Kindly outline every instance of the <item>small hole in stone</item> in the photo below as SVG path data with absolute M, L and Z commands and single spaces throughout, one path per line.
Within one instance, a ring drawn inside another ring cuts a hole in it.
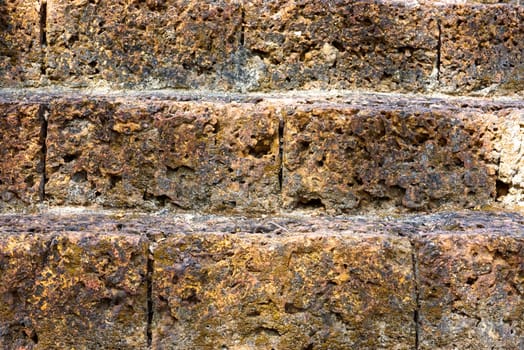
M 466 281 L 466 282 L 468 285 L 472 285 L 476 282 L 478 278 L 476 277 L 468 277 Z
M 63 159 L 65 163 L 69 163 L 73 161 L 78 158 L 78 155 L 76 154 L 68 154 L 64 156 Z
M 33 175 L 28 175 L 30 176 L 26 177 L 25 182 L 28 187 L 33 187 L 34 185 L 34 179 Z
M 112 189 L 120 182 L 122 181 L 122 176 L 118 175 L 110 175 L 109 180 L 110 181 L 109 188 Z
M 343 43 L 339 41 L 336 40 L 332 42 L 332 44 L 338 51 L 343 52 L 345 51 L 345 48 Z
M 510 185 L 500 180 L 496 180 L 496 188 L 497 198 L 499 198 L 505 196 L 509 193 Z
M 235 208 L 237 205 L 236 201 L 230 200 L 232 201 L 223 201 L 223 205 L 230 208 Z
M 72 179 L 72 181 L 79 183 L 79 182 L 83 182 L 87 181 L 87 172 L 84 170 L 74 173 L 71 179 Z
M 301 198 L 297 204 L 297 208 L 306 209 L 325 209 L 325 206 L 319 198 L 306 199 L 302 199 Z
M 310 145 L 310 143 L 309 141 L 301 140 L 303 141 L 299 141 L 298 144 L 299 151 L 304 151 L 308 149 Z
M 248 154 L 256 158 L 262 158 L 262 157 L 271 153 L 271 144 L 267 141 L 258 141 L 255 146 L 249 146 L 248 149 Z

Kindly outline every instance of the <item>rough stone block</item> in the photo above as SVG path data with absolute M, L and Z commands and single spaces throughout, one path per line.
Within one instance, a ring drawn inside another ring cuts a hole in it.
M 516 230 L 505 229 L 502 223 L 496 227 L 487 223 L 484 229 L 468 230 L 460 234 L 442 234 L 438 231 L 426 235 L 416 240 L 418 266 L 420 302 L 420 330 L 419 349 L 524 349 L 524 237 L 521 218 L 521 228 Z
M 146 348 L 147 300 L 146 272 L 147 268 L 147 241 L 136 235 L 90 231 L 80 232 L 70 232 L 66 231 L 45 233 L 42 222 L 33 217 L 26 217 L 23 225 L 13 232 L 0 233 L 0 348 L 5 349 L 63 349 L 67 348 L 90 349 L 142 349 Z M 17 225 L 2 217 L 2 231 L 6 225 Z
M 13 209 L 34 204 L 39 200 L 43 170 L 43 157 L 42 148 L 43 142 L 42 125 L 45 111 L 40 104 L 9 101 L 0 98 L 0 138 L 2 142 L 0 153 L 0 210 Z
M 153 348 L 162 349 L 216 348 L 227 349 L 295 349 L 318 348 L 341 349 L 413 349 L 415 327 L 413 319 L 414 302 L 411 251 L 408 239 L 383 235 L 333 234 L 316 232 L 309 234 L 277 236 L 260 235 L 202 234 L 173 235 L 158 243 L 154 252 L 153 299 L 155 313 L 153 321 Z
M 265 89 L 324 88 L 368 88 L 384 91 L 423 91 L 435 85 L 437 77 L 436 72 L 438 37 L 437 20 L 430 6 L 413 6 L 407 2 L 373 1 L 274 1 L 258 0 L 245 3 L 245 47 L 250 50 L 258 61 L 258 84 Z
M 497 184 L 497 199 L 505 205 L 509 207 L 516 205 L 524 205 L 524 108 L 521 109 L 509 109 L 500 111 L 499 114 L 502 118 L 501 123 L 498 124 L 500 137 L 496 149 L 499 154 L 499 162 Z
M 40 26 L 40 3 L 36 1 L 15 0 L 11 1 L 1 0 L 0 3 L 0 87 L 35 86 L 40 81 L 42 53 L 40 46 L 41 39 Z
M 456 108 L 451 105 L 443 106 L 440 101 L 418 104 L 414 101 L 392 100 L 385 98 L 382 102 L 369 100 L 365 103 L 343 104 L 315 104 L 299 106 L 286 116 L 284 134 L 283 204 L 285 208 L 309 208 L 340 212 L 348 212 L 359 210 L 400 208 L 409 209 L 436 209 L 446 205 L 458 207 L 471 207 L 489 203 L 496 198 L 496 187 L 498 156 L 496 144 L 499 119 L 496 114 L 473 108 Z
M 106 84 L 119 87 L 140 86 L 159 88 L 164 87 L 186 88 L 205 85 L 209 87 L 228 85 L 228 78 L 223 82 L 219 79 L 226 63 L 235 59 L 241 33 L 241 18 L 240 3 L 235 1 L 193 1 L 175 0 L 161 1 L 155 0 L 118 2 L 105 0 L 87 1 L 48 0 L 48 40 L 46 72 L 50 81 L 75 86 Z
M 229 103 L 202 101 L 186 102 L 141 100 L 130 98 L 103 99 L 92 97 L 80 99 L 54 101 L 51 106 L 47 142 L 47 174 L 46 195 L 51 204 L 83 205 L 98 204 L 108 207 L 135 207 L 154 209 L 166 206 L 184 209 L 202 209 L 208 211 L 272 212 L 279 206 L 279 119 L 273 107 L 246 103 Z
M 485 6 L 479 5 L 454 5 L 442 8 L 440 28 L 441 32 L 440 67 L 439 80 L 443 91 L 449 93 L 467 93 L 474 92 L 481 95 L 487 95 L 498 91 L 498 93 L 513 92 L 524 93 L 524 65 L 522 45 L 524 41 L 524 10 L 522 6 L 502 5 Z

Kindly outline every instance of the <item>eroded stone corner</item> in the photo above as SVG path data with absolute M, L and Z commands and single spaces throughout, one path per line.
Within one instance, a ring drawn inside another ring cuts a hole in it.
M 524 239 L 522 232 L 512 231 L 492 233 L 493 229 L 484 230 L 478 228 L 466 233 L 445 234 L 437 231 L 417 238 L 416 243 L 419 266 L 419 292 L 420 296 L 419 327 L 419 349 L 452 348 L 489 348 L 520 349 L 524 345 L 522 341 L 524 334 L 524 316 L 523 289 L 524 277 L 522 269 L 524 250 Z
M 504 206 L 524 205 L 524 109 L 511 109 L 500 111 L 502 117 L 498 132 L 499 136 L 495 147 L 499 157 L 497 177 L 497 201 L 501 202 Z

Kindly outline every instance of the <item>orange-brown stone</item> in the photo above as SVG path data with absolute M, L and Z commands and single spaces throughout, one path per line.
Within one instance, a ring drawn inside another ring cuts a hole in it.
M 258 212 L 272 212 L 279 206 L 279 119 L 272 107 L 261 107 L 253 103 L 229 103 L 200 100 L 194 102 L 158 101 L 123 98 L 88 98 L 54 100 L 50 106 L 49 127 L 47 141 L 47 174 L 46 195 L 51 204 L 84 205 L 97 204 L 107 207 L 129 207 L 156 209 L 165 207 L 211 211 Z
M 499 94 L 517 92 L 524 93 L 524 65 L 523 54 L 524 30 L 524 8 L 520 6 L 503 5 L 489 6 L 454 5 L 442 8 L 440 27 L 441 32 L 440 66 L 439 81 L 442 91 L 453 94 L 460 94 L 474 92 L 480 95 L 489 95 L 495 92 Z
M 217 348 L 222 349 L 309 349 L 315 348 L 344 349 L 352 348 L 367 349 L 412 349 L 415 343 L 415 326 L 413 318 L 415 302 L 410 245 L 408 239 L 382 235 L 357 234 L 350 232 L 338 233 L 320 229 L 316 232 L 269 234 L 175 234 L 158 243 L 154 253 L 153 296 L 155 313 L 153 321 L 153 347 L 159 349 Z
M 50 82 L 76 86 L 108 84 L 114 87 L 164 87 L 183 88 L 204 86 L 219 87 L 232 80 L 227 78 L 228 70 L 234 69 L 232 60 L 238 47 L 242 29 L 240 3 L 228 1 L 183 1 L 179 0 L 159 1 L 155 0 L 122 2 L 106 1 L 86 1 L 48 0 L 48 38 L 46 74 Z
M 43 142 L 42 125 L 45 111 L 41 105 L 37 103 L 4 100 L 0 96 L 0 137 L 2 141 L 0 152 L 0 211 L 17 209 L 35 204 L 40 199 L 43 173 L 43 159 L 42 146 Z
M 3 1 L 0 1 L 0 87 L 15 87 L 38 86 L 40 82 L 43 54 L 41 49 L 42 35 L 40 23 L 40 5 L 39 1 L 27 1 L 21 0 Z
M 509 188 L 511 182 L 520 183 L 520 171 L 516 165 L 522 157 L 519 152 L 511 153 L 510 149 L 520 149 L 520 138 L 515 135 L 509 139 L 500 126 L 507 122 L 511 130 L 519 129 L 521 108 L 503 110 L 492 113 L 487 105 L 443 105 L 437 100 L 429 106 L 412 101 L 385 99 L 381 100 L 354 101 L 346 104 L 335 104 L 315 103 L 297 106 L 295 110 L 289 111 L 285 118 L 282 195 L 284 208 L 326 209 L 331 212 L 350 212 L 373 209 L 437 209 L 448 206 L 471 208 L 488 204 L 507 193 L 497 193 L 497 173 L 500 169 L 511 168 L 512 181 L 504 180 Z M 520 184 L 516 184 L 513 190 L 517 194 L 507 200 L 518 200 Z M 501 162 L 501 153 L 508 156 L 508 161 Z
M 67 224 L 53 226 L 45 218 L 27 217 L 1 217 L 0 240 L 0 348 L 5 349 L 63 349 L 67 348 L 142 349 L 146 347 L 147 299 L 146 271 L 147 263 L 147 241 L 137 235 L 116 232 L 116 226 L 111 230 L 89 222 L 64 218 Z
M 420 301 L 420 349 L 484 348 L 519 349 L 524 346 L 524 229 L 522 217 L 509 216 L 505 218 L 492 218 L 479 223 L 472 229 L 465 220 L 452 218 L 446 223 L 449 231 L 463 231 L 460 233 L 450 234 L 439 228 L 416 239 L 418 266 Z

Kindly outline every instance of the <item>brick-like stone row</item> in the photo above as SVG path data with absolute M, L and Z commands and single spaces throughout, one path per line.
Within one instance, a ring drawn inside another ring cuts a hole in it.
M 370 217 L 333 217 L 329 218 L 281 217 L 250 219 L 239 217 L 151 216 L 111 214 L 43 214 L 34 216 L 0 215 L 0 348 L 5 349 L 103 348 L 116 349 L 187 349 L 207 348 L 230 349 L 306 349 L 310 348 L 413 349 L 417 343 L 420 349 L 480 347 L 518 349 L 524 337 L 524 217 L 517 214 L 468 212 L 384 218 Z
M 416 239 L 418 261 L 420 314 L 419 349 L 455 349 L 478 348 L 520 349 L 524 347 L 524 228 L 522 227 L 502 235 L 491 233 L 488 226 L 485 233 L 480 234 L 466 230 L 458 234 L 452 234 L 438 230 Z
M 207 234 L 173 235 L 160 243 L 154 253 L 155 270 L 153 284 L 153 293 L 156 311 L 153 321 L 153 348 L 160 349 L 215 348 L 222 349 L 290 349 L 327 348 L 335 349 L 352 348 L 412 348 L 415 340 L 415 326 L 413 314 L 416 305 L 411 261 L 411 247 L 408 239 L 374 234 L 334 234 L 322 230 L 305 234 L 272 236 L 260 234 Z
M 245 6 L 246 16 L 245 46 L 253 55 L 253 69 L 258 68 L 258 82 L 263 89 L 324 88 L 363 88 L 381 91 L 440 91 L 453 94 L 522 92 L 524 88 L 524 64 L 522 60 L 524 33 L 524 7 L 517 5 L 485 6 L 481 5 L 399 1 L 340 1 L 324 3 L 316 1 L 275 1 L 249 1 Z
M 453 99 L 421 98 L 399 95 L 377 95 L 351 94 L 336 96 L 294 95 L 209 95 L 135 92 L 128 95 L 70 94 L 24 96 L 14 95 L 0 99 L 0 126 L 6 142 L 1 154 L 0 189 L 3 210 L 26 207 L 36 203 L 45 191 L 45 201 L 51 205 L 71 205 L 145 209 L 200 210 L 207 212 L 270 213 L 282 210 L 304 209 L 334 213 L 352 213 L 371 210 L 435 210 L 443 207 L 466 208 L 492 204 L 496 200 L 507 205 L 523 203 L 524 195 L 524 105 L 518 101 L 491 102 L 480 99 Z M 42 182 L 45 162 L 45 187 Z
M 201 88 L 243 91 L 307 88 L 360 88 L 384 91 L 440 91 L 448 93 L 502 94 L 524 92 L 522 53 L 524 10 L 516 1 L 500 4 L 489 4 L 401 1 L 332 1 L 325 3 L 312 0 L 304 1 L 185 1 L 177 0 L 140 2 L 43 0 L 45 7 L 18 1 L 0 3 L 0 11 L 5 19 L 4 30 L 0 32 L 1 86 L 42 86 L 51 84 L 78 87 L 84 86 Z

